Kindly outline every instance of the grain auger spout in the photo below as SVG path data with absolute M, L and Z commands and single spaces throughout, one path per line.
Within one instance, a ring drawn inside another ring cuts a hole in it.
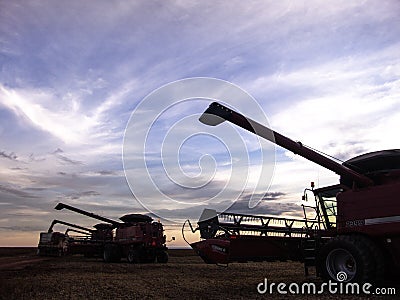
M 88 233 L 92 233 L 96 230 L 89 229 L 85 227 L 84 227 L 74 224 L 59 220 L 55 219 L 56 220 L 53 220 L 48 230 L 48 233 L 52 233 L 54 225 L 59 224 L 65 225 L 68 226 L 79 229 L 86 232 L 86 234 Z
M 340 175 L 341 177 L 341 183 L 351 188 L 355 185 L 361 187 L 369 186 L 375 184 L 372 180 L 366 176 L 344 165 L 340 164 L 333 160 L 305 146 L 300 142 L 296 142 L 281 134 L 263 125 L 232 110 L 231 109 L 216 102 L 213 102 L 201 116 L 199 120 L 206 125 L 215 126 L 225 121 L 225 120 L 230 122 L 259 136 L 264 138 L 286 149 L 326 168 Z
M 56 207 L 54 208 L 57 210 L 67 209 L 86 216 L 105 222 L 111 224 L 115 227 L 119 227 L 122 223 L 121 223 L 105 217 L 89 212 L 63 203 L 58 203 Z

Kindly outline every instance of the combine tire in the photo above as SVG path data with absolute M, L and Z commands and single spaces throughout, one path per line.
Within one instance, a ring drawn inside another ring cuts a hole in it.
M 146 263 L 155 263 L 156 261 L 156 255 L 154 255 L 156 254 L 152 255 L 148 258 L 146 259 Z
M 324 279 L 339 282 L 372 282 L 375 278 L 376 265 L 373 253 L 369 250 L 367 240 L 360 236 L 339 236 L 334 238 L 323 246 L 319 254 L 318 264 L 321 274 Z
M 168 257 L 169 259 L 168 253 L 165 251 L 159 251 L 156 256 L 158 264 L 159 263 L 167 263 L 168 261 Z
M 136 249 L 132 249 L 128 251 L 127 260 L 130 263 L 140 263 L 140 252 Z
M 117 245 L 109 244 L 104 246 L 103 258 L 104 262 L 119 262 L 121 258 L 120 250 L 119 249 Z
M 370 282 L 379 283 L 383 282 L 385 275 L 386 264 L 384 255 L 382 251 L 378 246 L 378 245 L 368 238 L 360 237 L 364 240 L 371 254 L 374 261 L 375 272 L 372 277 L 371 275 Z

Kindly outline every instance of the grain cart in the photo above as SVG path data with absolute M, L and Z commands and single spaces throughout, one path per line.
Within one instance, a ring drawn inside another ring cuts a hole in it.
M 138 214 L 131 214 L 125 215 L 120 218 L 121 222 L 109 219 L 60 202 L 54 209 L 60 210 L 64 208 L 104 222 L 111 225 L 109 228 L 115 228 L 115 236 L 110 240 L 105 238 L 102 248 L 103 258 L 105 262 L 118 262 L 125 256 L 130 263 L 151 262 L 167 263 L 168 256 L 163 226 L 160 222 L 153 222 L 152 218 L 146 215 Z
M 38 248 L 38 255 L 65 255 L 82 254 L 87 257 L 90 257 L 102 255 L 102 251 L 105 237 L 112 241 L 112 234 L 110 238 L 107 229 L 111 224 L 98 224 L 94 226 L 97 229 L 91 229 L 67 222 L 59 220 L 53 220 L 47 232 L 48 233 L 41 233 Z M 59 224 L 75 228 L 74 229 L 68 228 L 64 233 L 58 232 L 54 232 L 53 229 L 56 224 Z M 79 236 L 72 236 L 67 233 L 72 231 L 82 234 Z
M 215 126 L 226 120 L 328 169 L 340 175 L 339 184 L 322 188 L 306 190 L 304 200 L 310 192 L 315 196 L 316 225 L 310 227 L 306 222 L 302 227 L 301 238 L 292 237 L 291 233 L 283 234 L 283 240 L 271 239 L 268 220 L 260 221 L 261 227 L 266 227 L 264 237 L 259 239 L 260 243 L 254 243 L 251 247 L 261 246 L 265 254 L 275 245 L 277 250 L 272 253 L 283 259 L 289 256 L 296 256 L 295 250 L 302 255 L 298 258 L 305 262 L 305 267 L 315 264 L 318 275 L 331 280 L 336 280 L 339 272 L 345 272 L 345 281 L 372 281 L 377 280 L 387 273 L 394 273 L 400 269 L 400 204 L 398 195 L 400 191 L 400 150 L 385 150 L 363 154 L 348 160 L 341 164 L 299 142 L 294 141 L 214 101 L 199 119 L 207 125 Z M 240 235 L 246 215 L 230 216 L 238 228 L 226 228 L 225 224 L 219 224 L 219 218 L 225 214 L 207 213 L 198 221 L 198 228 L 204 241 L 193 243 L 192 247 L 209 260 L 216 263 L 221 257 L 229 261 L 230 255 L 242 251 L 242 256 L 246 256 L 246 235 Z M 297 241 L 291 246 L 288 242 L 293 238 Z M 292 221 L 288 219 L 283 219 L 284 224 Z M 243 242 L 235 246 L 235 240 Z M 279 255 L 280 248 L 283 254 Z M 306 215 L 304 222 L 308 221 Z

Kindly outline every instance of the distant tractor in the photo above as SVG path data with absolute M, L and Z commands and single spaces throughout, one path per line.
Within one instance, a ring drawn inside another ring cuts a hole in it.
M 310 266 L 315 266 L 317 274 L 328 280 L 352 282 L 380 281 L 386 273 L 398 274 L 400 267 L 400 150 L 384 150 L 360 155 L 341 164 L 307 147 L 300 142 L 296 142 L 214 101 L 200 118 L 201 122 L 214 126 L 226 120 L 243 128 L 324 167 L 340 175 L 340 184 L 316 189 L 306 189 L 303 199 L 310 203 L 310 194 L 316 205 L 303 205 L 304 219 L 295 219 L 247 215 L 205 210 L 200 218 L 197 228 L 191 231 L 199 230 L 203 240 L 190 244 L 207 263 L 227 263 L 233 261 L 262 260 L 296 260 L 304 262 L 306 275 Z M 307 217 L 306 211 L 309 206 L 315 211 L 313 219 Z
M 104 230 L 102 233 L 98 230 L 98 234 L 103 234 L 101 248 L 102 255 L 105 262 L 118 262 L 122 258 L 126 258 L 131 263 L 151 263 L 155 262 L 164 263 L 168 262 L 168 254 L 166 244 L 166 238 L 164 234 L 163 225 L 159 222 L 154 222 L 150 216 L 139 214 L 131 214 L 125 215 L 120 218 L 121 222 L 115 221 L 71 206 L 60 202 L 54 209 L 60 210 L 64 208 L 95 219 L 100 220 L 107 223 L 101 226 Z M 112 229 L 115 229 L 115 236 L 112 235 Z M 99 235 L 95 240 L 100 240 Z

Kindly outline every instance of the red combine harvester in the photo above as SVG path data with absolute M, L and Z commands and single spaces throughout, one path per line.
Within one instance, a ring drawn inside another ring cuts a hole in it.
M 152 218 L 148 216 L 140 214 L 128 214 L 119 219 L 123 222 L 118 222 L 59 202 L 55 209 L 60 210 L 64 208 L 95 219 L 100 220 L 106 223 L 98 227 L 95 236 L 96 241 L 102 240 L 101 246 L 99 248 L 105 262 L 118 262 L 125 256 L 130 263 L 151 262 L 167 263 L 168 259 L 168 255 L 163 227 L 160 222 L 153 222 Z M 114 228 L 115 230 L 115 236 L 111 235 Z
M 316 205 L 303 205 L 304 219 L 295 219 L 245 215 L 205 210 L 200 218 L 196 229 L 191 228 L 193 232 L 199 229 L 202 240 L 191 244 L 192 248 L 208 263 L 228 263 L 234 261 L 261 260 L 295 260 L 304 262 L 306 275 L 310 266 L 315 266 L 317 275 L 329 280 L 350 282 L 375 281 L 382 279 L 385 274 L 394 274 L 400 270 L 400 204 L 399 200 L 400 184 L 400 150 L 386 150 L 368 153 L 353 158 L 341 164 L 254 121 L 214 101 L 199 119 L 207 125 L 215 126 L 226 120 L 324 167 L 340 175 L 340 184 L 316 189 L 306 189 L 302 200 L 310 200 L 310 193 Z M 307 217 L 308 206 L 313 208 L 313 218 Z M 337 279 L 339 272 L 342 277 Z
M 91 229 L 63 221 L 57 220 L 53 220 L 47 232 L 40 234 L 40 238 L 38 246 L 38 254 L 45 256 L 58 256 L 72 254 L 82 254 L 87 257 L 102 256 L 102 248 L 106 240 L 112 240 L 112 228 L 110 224 L 101 223 L 94 226 L 97 229 Z M 66 233 L 54 232 L 53 227 L 57 224 L 59 224 L 75 228 L 76 229 L 67 228 Z M 81 234 L 80 236 L 74 236 L 67 234 L 70 232 L 75 232 Z

